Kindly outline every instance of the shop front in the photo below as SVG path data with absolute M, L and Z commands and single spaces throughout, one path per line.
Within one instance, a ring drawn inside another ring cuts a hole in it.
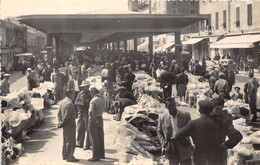
M 256 35 L 251 34 L 252 35 L 250 35 L 228 36 L 210 45 L 210 48 L 220 53 L 220 56 L 226 55 L 230 55 L 231 58 L 237 62 L 241 59 L 241 57 L 244 59 L 254 59 L 253 66 L 255 69 L 259 69 L 260 61 L 260 34 L 254 34 Z

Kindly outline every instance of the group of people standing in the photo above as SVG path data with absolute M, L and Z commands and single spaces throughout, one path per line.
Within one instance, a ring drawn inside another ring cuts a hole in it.
M 85 150 L 92 148 L 93 157 L 87 160 L 92 161 L 98 161 L 105 158 L 104 139 L 103 120 L 102 116 L 105 109 L 105 99 L 103 95 L 103 90 L 95 86 L 91 86 L 90 82 L 84 80 L 80 86 L 81 90 L 75 98 L 75 91 L 67 89 L 66 93 L 66 97 L 60 103 L 60 107 L 58 113 L 58 120 L 59 122 L 58 127 L 63 127 L 63 147 L 62 154 L 63 160 L 66 160 L 68 162 L 75 162 L 80 161 L 74 157 L 75 147 L 83 148 Z M 76 136 L 76 131 L 77 133 L 77 139 Z M 76 124 L 76 119 L 78 119 Z
M 259 83 L 255 77 L 253 72 L 249 73 L 248 78 L 249 78 L 247 82 L 245 83 L 244 88 L 244 94 L 243 96 L 240 92 L 240 87 L 236 86 L 235 89 L 235 93 L 231 96 L 230 97 L 230 93 L 235 82 L 235 74 L 231 67 L 227 65 L 222 69 L 214 69 L 213 67 L 211 71 L 210 71 L 208 76 L 207 76 L 210 88 L 208 92 L 208 97 L 212 98 L 215 92 L 222 100 L 228 99 L 227 100 L 233 99 L 235 101 L 239 99 L 249 104 L 251 112 L 252 115 L 253 113 L 253 117 L 252 121 L 256 121 L 257 115 L 257 109 L 256 104 L 257 92 L 259 87 Z
M 227 149 L 230 149 L 237 145 L 243 138 L 242 134 L 233 127 L 232 119 L 226 112 L 222 110 L 224 106 L 224 100 L 217 98 L 211 100 L 207 99 L 199 101 L 199 107 L 200 117 L 192 121 L 189 112 L 185 112 L 177 109 L 175 99 L 174 97 L 170 97 L 165 100 L 166 107 L 168 111 L 160 115 L 158 121 L 157 134 L 162 146 L 162 152 L 169 160 L 170 165 L 190 165 L 194 163 L 196 165 L 227 165 Z M 191 140 L 192 138 L 193 144 L 192 146 Z

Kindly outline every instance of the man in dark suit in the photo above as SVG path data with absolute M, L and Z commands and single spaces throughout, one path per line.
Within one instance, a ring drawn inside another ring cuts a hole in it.
M 190 113 L 177 110 L 176 105 L 175 99 L 172 97 L 168 97 L 165 102 L 168 112 L 166 112 L 159 116 L 158 126 L 157 133 L 159 139 L 162 145 L 162 152 L 165 152 L 166 155 L 169 160 L 170 164 L 171 165 L 179 165 L 179 163 L 182 165 L 191 165 L 192 147 L 190 144 L 190 139 L 188 138 L 183 139 L 180 141 L 175 140 L 175 136 L 178 130 L 184 127 L 191 119 Z
M 164 99 L 168 99 L 166 98 L 171 97 L 172 93 L 172 85 L 174 81 L 174 77 L 173 73 L 167 70 L 161 74 L 161 81 L 160 85 L 163 89 L 164 97 Z
M 213 120 L 218 124 L 219 128 L 218 130 L 219 132 L 218 134 L 222 136 L 221 142 L 222 146 L 221 145 L 222 151 L 222 155 L 219 155 L 222 157 L 217 158 L 222 160 L 222 162 L 219 162 L 223 165 L 226 165 L 227 163 L 227 149 L 233 148 L 235 146 L 241 141 L 243 137 L 241 133 L 237 130 L 234 127 L 232 118 L 227 111 L 228 110 L 223 110 L 224 105 L 224 101 L 221 99 L 216 97 L 211 101 L 214 103 L 213 114 L 212 112 Z M 226 140 L 226 137 L 228 137 L 228 140 Z
M 74 92 L 72 91 L 67 91 L 66 94 L 67 97 L 61 101 L 60 106 L 58 113 L 58 119 L 59 123 L 58 127 L 62 127 L 63 129 L 63 147 L 62 154 L 63 160 L 67 160 L 67 162 L 75 162 L 80 161 L 73 156 L 74 154 L 76 142 L 76 125 L 75 121 L 76 117 L 75 108 L 73 104 L 72 100 L 74 97 Z
M 218 120 L 214 119 L 211 115 L 214 106 L 212 101 L 208 100 L 203 100 L 199 101 L 199 110 L 201 117 L 195 120 L 190 121 L 184 128 L 178 131 L 175 137 L 177 140 L 181 140 L 186 137 L 191 136 L 192 139 L 195 146 L 195 152 L 194 150 L 193 160 L 195 165 L 224 165 L 227 163 L 224 158 L 227 148 L 233 148 L 241 139 L 241 135 L 239 138 L 230 136 L 228 141 L 225 141 L 225 136 L 227 135 L 225 132 L 225 128 Z

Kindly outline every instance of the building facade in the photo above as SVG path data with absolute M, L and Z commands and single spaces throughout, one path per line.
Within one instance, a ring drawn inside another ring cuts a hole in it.
M 37 57 L 41 56 L 40 55 L 40 52 L 45 50 L 46 48 L 46 43 L 47 43 L 46 39 L 46 35 L 43 33 L 32 28 L 28 27 L 26 28 L 28 28 L 27 35 L 27 52 L 30 53 L 31 53 Z
M 248 57 L 255 60 L 255 69 L 259 66 L 259 55 L 260 27 L 260 21 L 259 17 L 260 13 L 260 1 L 248 0 L 250 1 L 224 1 L 200 0 L 200 14 L 209 14 L 210 16 L 209 21 L 201 22 L 200 25 L 200 31 L 198 36 L 201 36 L 207 38 L 213 38 L 211 42 L 209 43 L 210 47 L 210 56 L 214 57 L 218 52 L 221 56 L 229 54 L 233 59 L 238 61 L 240 57 Z M 241 43 L 237 44 L 236 43 L 244 39 L 243 43 L 252 41 L 254 43 L 247 45 Z M 225 42 L 225 46 L 221 45 L 221 42 Z M 229 44 L 227 40 L 233 43 Z M 257 42 L 257 37 L 259 39 Z
M 46 36 L 45 34 L 25 25 L 20 25 L 20 23 L 13 18 L 9 18 L 5 20 L 0 20 L 0 47 L 1 67 L 4 69 L 9 72 L 13 67 L 14 61 L 14 57 L 16 54 L 25 53 L 31 53 L 36 56 L 40 54 L 41 51 L 45 50 L 46 44 Z
M 23 53 L 27 51 L 27 28 L 24 27 L 16 24 L 14 23 L 10 20 L 0 20 L 0 50 L 1 64 L 1 68 L 7 70 L 5 71 L 9 71 L 12 69 L 13 63 L 13 59 L 14 55 L 21 53 Z
M 129 9 L 130 11 L 143 12 L 141 13 L 151 14 L 155 14 L 176 15 L 195 15 L 199 14 L 199 1 L 194 0 L 188 1 L 172 0 L 168 1 L 164 0 L 144 0 L 134 1 L 130 0 L 128 3 Z M 161 50 L 160 48 L 170 43 L 174 42 L 174 33 L 170 33 L 161 35 L 157 36 L 153 36 L 154 40 L 159 41 L 159 45 L 154 44 L 154 50 Z M 181 29 L 182 38 L 190 38 L 191 34 L 195 35 L 200 31 L 199 27 L 199 23 L 196 23 Z M 192 51 L 195 49 L 203 49 L 205 46 L 206 42 L 203 42 L 203 46 L 200 42 L 198 45 L 192 46 L 185 46 L 183 47 L 185 51 L 189 51 L 194 56 L 199 57 L 197 51 Z M 207 48 L 206 51 L 201 51 L 206 54 L 207 54 Z

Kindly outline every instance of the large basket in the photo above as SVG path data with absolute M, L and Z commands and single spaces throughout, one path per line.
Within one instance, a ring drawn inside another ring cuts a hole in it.
M 15 135 L 21 133 L 23 131 L 29 120 L 30 119 L 25 119 L 27 120 L 21 120 L 19 124 L 16 126 L 14 126 L 10 125 L 10 133 L 11 135 Z

